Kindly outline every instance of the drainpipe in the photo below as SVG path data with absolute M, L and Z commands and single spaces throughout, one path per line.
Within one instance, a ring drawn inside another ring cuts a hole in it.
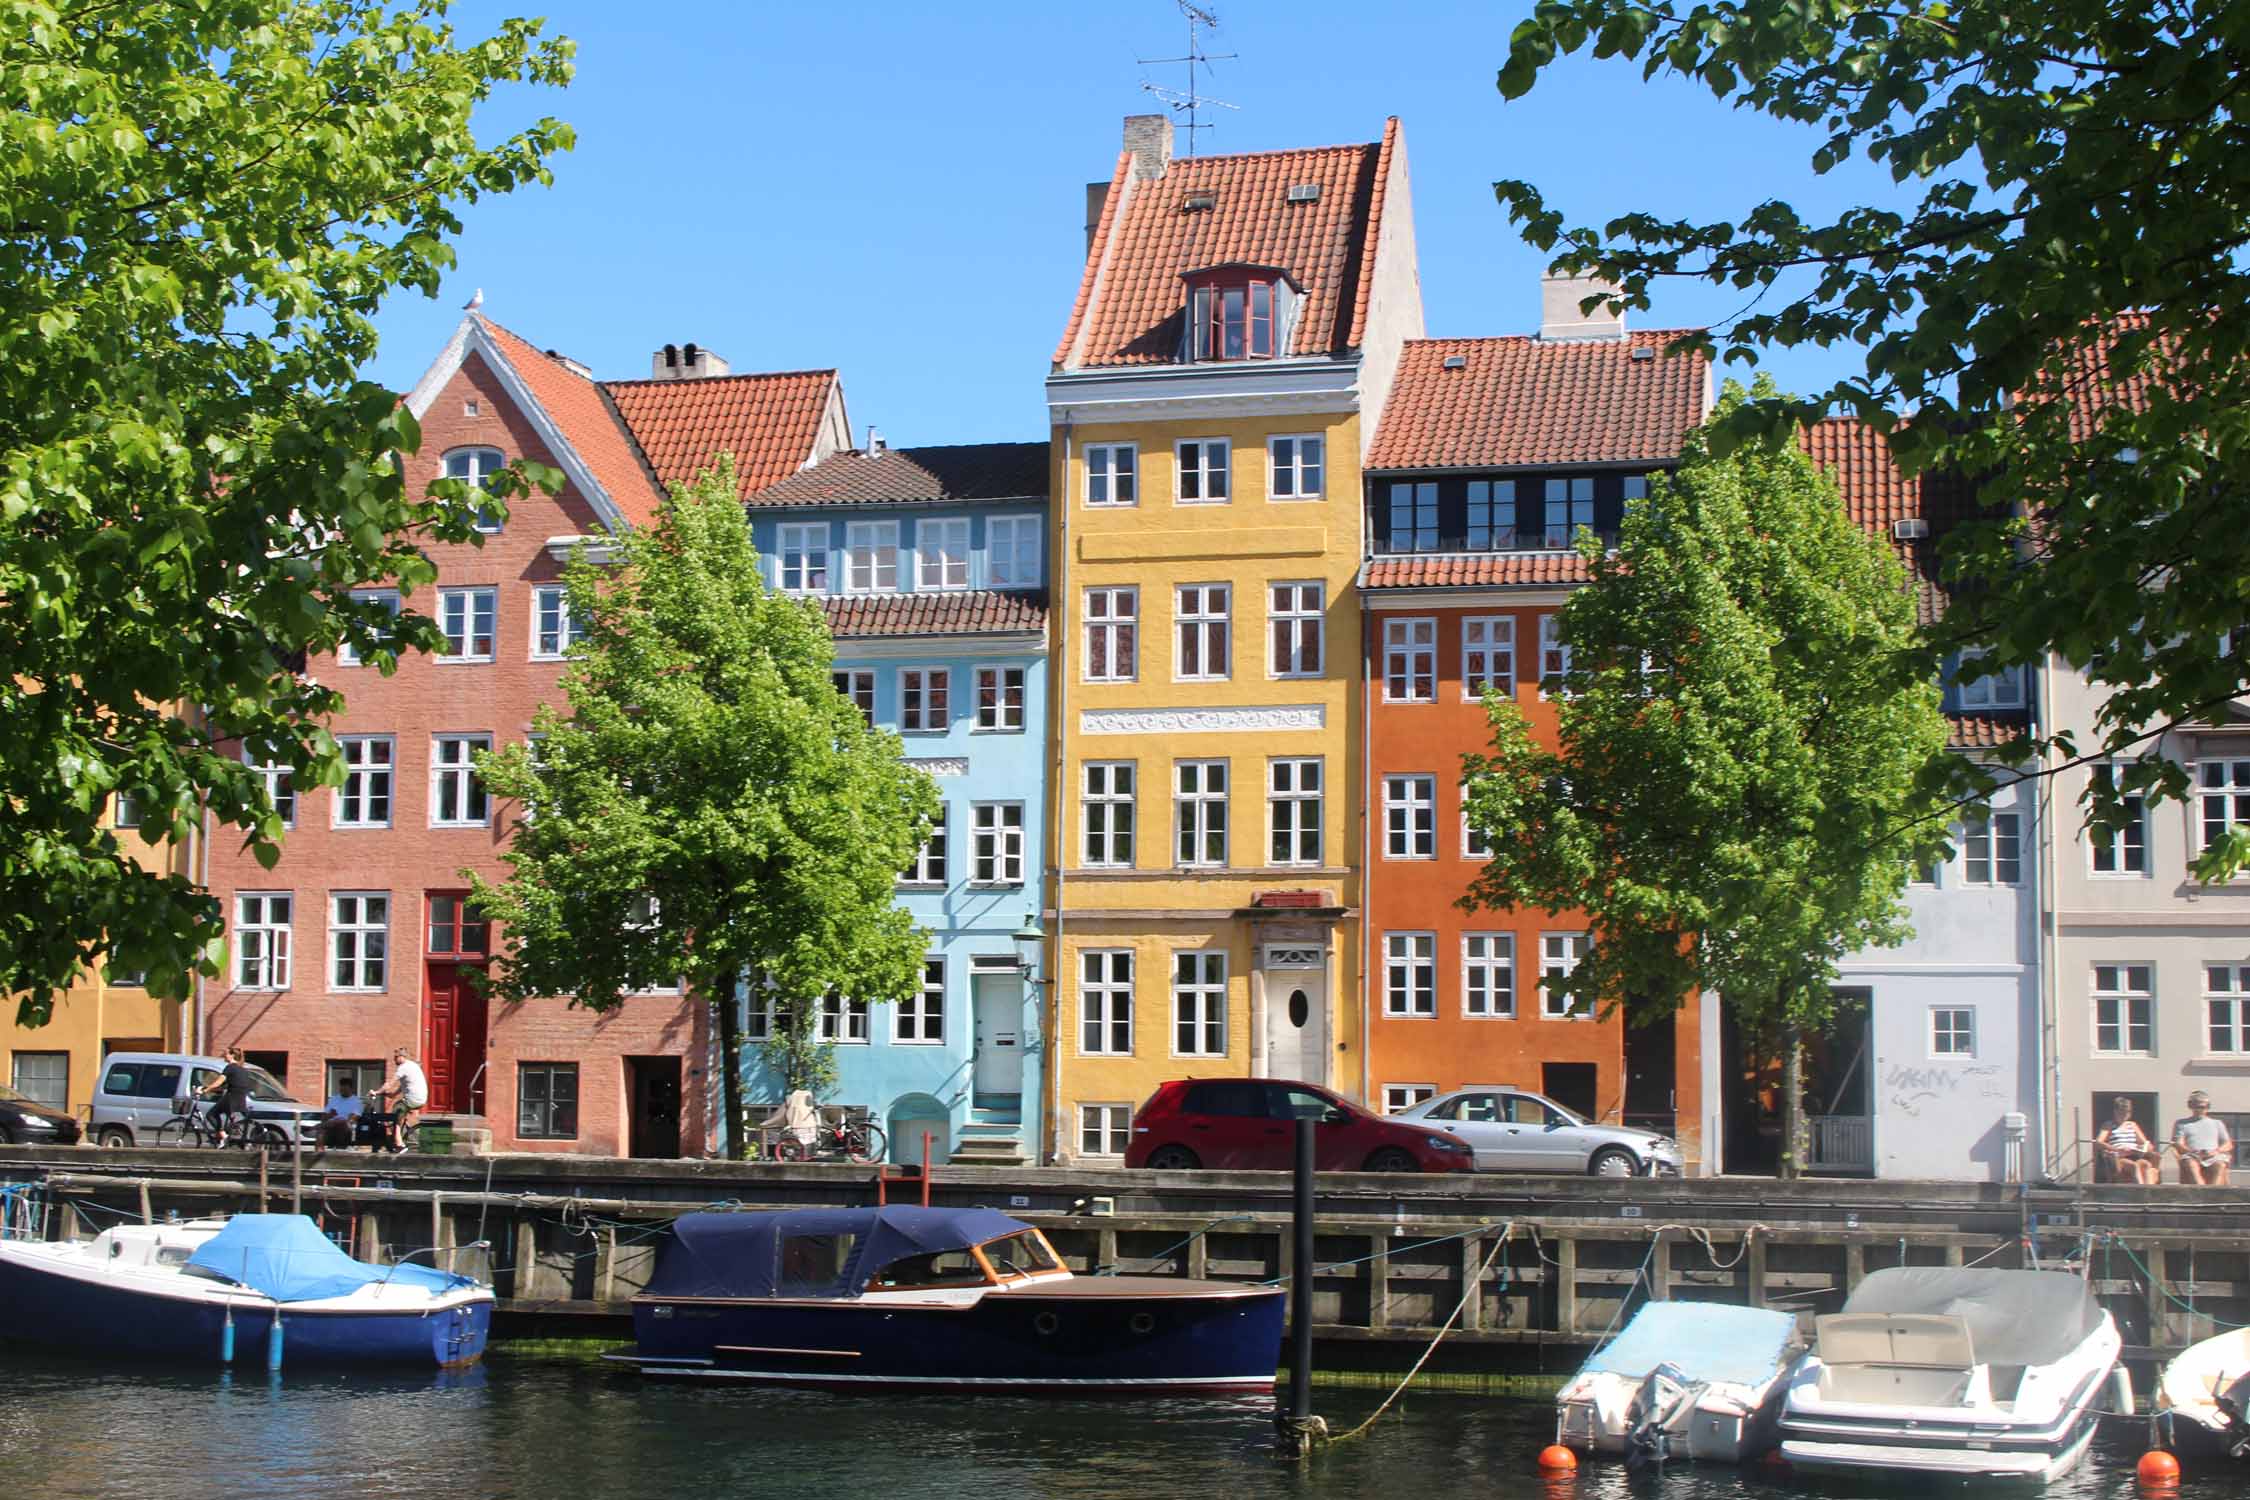
M 2038 1009 L 2034 1034 L 2034 1074 L 2040 1097 L 2041 1136 L 2036 1145 L 2044 1176 L 2054 1168 L 2059 1128 L 2060 1095 L 2055 1050 L 2050 1041 L 2058 1006 L 2059 916 L 2056 898 L 2058 871 L 2053 799 L 2052 751 L 2041 750 L 2041 771 L 2033 799 L 2034 814 L 2039 818 L 2039 890 L 2034 904 L 2038 917 L 2036 956 L 2039 973 L 2034 986 Z M 2035 734 L 2052 721 L 2054 654 L 2043 652 L 2038 676 L 2039 698 L 2032 711 Z
M 204 799 L 189 838 L 189 864 L 196 888 L 208 896 L 208 827 L 211 816 L 208 799 Z M 206 977 L 199 972 L 195 976 L 190 1007 L 189 1044 L 196 1055 L 208 1055 L 208 1025 L 206 1007 Z M 203 722 L 208 727 L 207 712 Z M 226 916 L 222 911 L 222 926 Z
M 1048 1057 L 1045 1163 L 1059 1161 L 1062 1139 L 1062 1072 L 1067 1049 L 1067 1028 L 1061 1024 L 1062 988 L 1067 979 L 1063 948 L 1067 802 L 1066 770 L 1068 654 L 1067 629 L 1057 623 L 1067 619 L 1070 567 L 1069 527 L 1072 507 L 1069 496 L 1075 425 L 1065 407 L 1063 424 L 1064 458 L 1056 502 L 1056 581 L 1049 613 L 1049 692 L 1053 703 L 1052 796 L 1049 806 L 1049 843 L 1054 851 L 1053 878 L 1054 915 L 1052 961 L 1046 977 Z
M 1371 712 L 1373 697 L 1371 689 L 1372 612 L 1362 599 L 1362 653 L 1357 674 L 1361 705 L 1361 795 L 1357 801 L 1360 821 L 1360 934 L 1358 960 L 1361 997 L 1360 1054 L 1360 1101 L 1373 1109 L 1371 1069 L 1371 922 L 1371 868 L 1370 821 L 1367 816 L 1368 798 L 1372 791 Z

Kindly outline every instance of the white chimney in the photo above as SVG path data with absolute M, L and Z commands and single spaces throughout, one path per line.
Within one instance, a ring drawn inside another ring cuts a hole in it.
M 652 355 L 652 378 L 658 380 L 686 380 L 723 376 L 730 373 L 730 365 L 714 352 L 698 344 L 691 342 L 682 345 L 666 344 Z
M 1163 177 L 1167 171 L 1173 148 L 1173 122 L 1168 114 L 1126 116 L 1124 120 L 1124 148 L 1132 154 L 1132 172 L 1135 179 L 1147 180 Z
M 1542 278 L 1542 316 L 1539 336 L 1542 341 L 1562 341 L 1623 340 L 1626 332 L 1623 311 L 1599 304 L 1590 312 L 1581 312 L 1581 302 L 1599 292 L 1614 292 L 1614 285 L 1595 276 L 1564 276 L 1549 274 Z
M 886 450 L 887 444 L 878 428 L 871 423 L 868 428 L 866 442 L 866 452 L 871 453 L 878 453 Z

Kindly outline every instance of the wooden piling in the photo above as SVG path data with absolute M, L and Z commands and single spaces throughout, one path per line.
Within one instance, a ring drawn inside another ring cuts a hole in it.
M 537 1258 L 536 1223 L 529 1215 L 517 1214 L 514 1224 L 514 1238 L 513 1297 L 518 1300 L 528 1300 L 535 1296 L 538 1269 Z
M 1558 1244 L 1553 1273 L 1556 1279 L 1556 1316 L 1557 1330 L 1565 1334 L 1576 1334 L 1579 1326 L 1579 1305 L 1577 1291 L 1578 1244 L 1576 1238 L 1564 1238 Z
M 1390 1282 L 1391 1272 L 1388 1236 L 1379 1234 L 1369 1237 L 1370 1253 L 1366 1268 L 1368 1279 L 1369 1329 L 1376 1332 L 1388 1332 L 1390 1325 Z
M 1649 1273 L 1649 1296 L 1651 1301 L 1669 1301 L 1671 1291 L 1671 1265 L 1669 1232 L 1660 1228 L 1655 1233 L 1651 1247 Z
M 1483 1235 L 1473 1235 L 1460 1242 L 1461 1272 L 1463 1299 L 1458 1325 L 1461 1330 L 1473 1332 L 1483 1327 L 1483 1302 L 1481 1272 L 1487 1252 Z
M 150 1191 L 146 1180 L 140 1182 L 138 1194 L 140 1219 L 143 1225 L 154 1224 Z
M 1764 1308 L 1768 1306 L 1767 1284 L 1767 1249 L 1764 1239 L 1754 1229 L 1746 1231 L 1747 1243 L 1744 1252 L 1746 1302 L 1751 1308 Z

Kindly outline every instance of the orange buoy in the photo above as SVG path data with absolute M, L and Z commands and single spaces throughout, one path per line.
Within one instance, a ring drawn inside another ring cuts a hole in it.
M 2161 1449 L 2152 1449 L 2142 1456 L 2136 1467 L 2136 1477 L 2143 1486 L 2167 1488 L 2177 1486 L 2180 1480 L 2181 1470 L 2178 1460 L 2172 1453 Z
M 1536 1461 L 1541 1470 L 1553 1472 L 1575 1471 L 1578 1465 L 1577 1454 L 1569 1447 L 1559 1444 L 1552 1444 L 1541 1450 Z

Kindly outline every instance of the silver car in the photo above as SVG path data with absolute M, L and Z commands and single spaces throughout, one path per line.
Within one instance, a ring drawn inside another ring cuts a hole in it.
M 1675 1140 L 1641 1128 L 1590 1123 L 1542 1095 L 1506 1086 L 1473 1085 L 1417 1103 L 1399 1113 L 1399 1117 L 1435 1126 L 1457 1136 L 1471 1147 L 1476 1169 L 1589 1174 L 1600 1176 L 1679 1175 L 1683 1169 L 1679 1146 Z

